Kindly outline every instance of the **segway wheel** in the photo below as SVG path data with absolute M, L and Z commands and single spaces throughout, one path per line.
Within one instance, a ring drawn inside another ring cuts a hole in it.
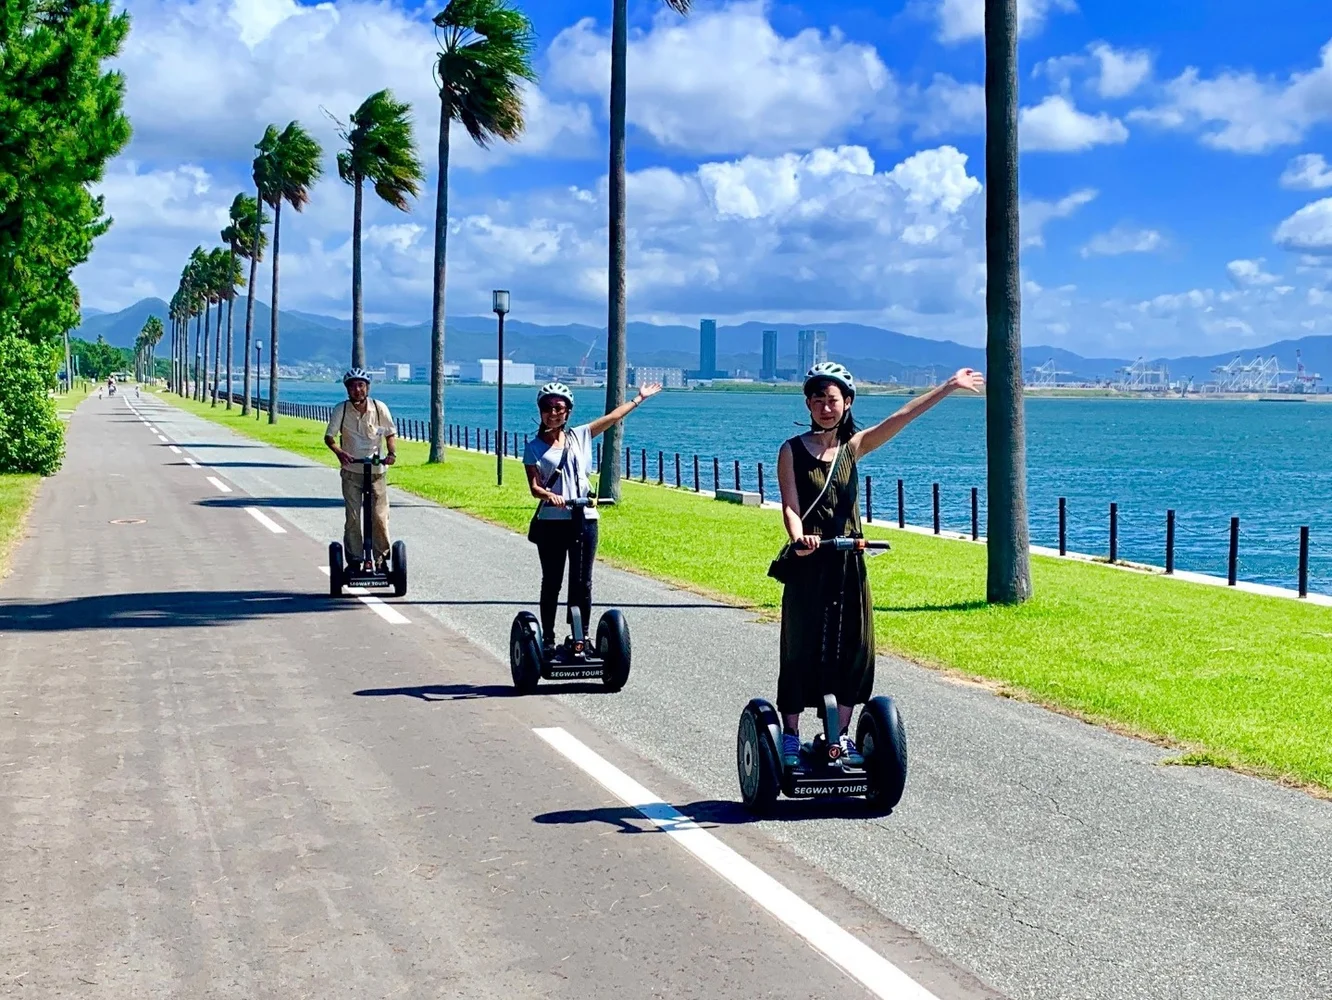
M 511 674 L 515 689 L 520 695 L 535 692 L 541 674 L 542 660 L 542 635 L 539 620 L 530 612 L 523 611 L 516 616 L 511 626 L 510 647 Z
M 631 642 L 627 623 L 619 610 L 612 609 L 605 612 L 599 619 L 596 636 L 597 655 L 604 663 L 602 679 L 603 689 L 612 693 L 620 691 L 626 684 L 631 668 Z
M 391 580 L 395 597 L 404 597 L 407 591 L 407 557 L 405 543 L 401 541 L 394 541 L 391 547 Z
M 885 696 L 878 696 L 870 700 L 861 711 L 857 727 L 857 743 L 866 763 L 869 791 L 865 797 L 872 810 L 880 815 L 888 813 L 898 805 L 904 792 L 907 775 L 908 760 L 905 730 L 894 700 Z
M 345 577 L 345 564 L 342 544 L 332 541 L 329 546 L 329 562 L 330 596 L 335 597 L 342 596 Z
M 762 710 L 754 703 L 750 703 L 741 714 L 737 738 L 737 764 L 742 800 L 746 808 L 758 815 L 767 813 L 775 802 L 780 789 L 780 771 L 777 751 Z

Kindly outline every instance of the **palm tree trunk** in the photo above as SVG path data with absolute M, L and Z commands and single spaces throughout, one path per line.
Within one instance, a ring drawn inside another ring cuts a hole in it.
M 362 292 L 362 243 L 363 182 L 361 177 L 356 176 L 354 186 L 354 210 L 352 244 L 352 339 L 351 366 L 362 368 L 366 367 L 364 335 L 364 322 Z
M 986 100 L 987 389 L 986 396 L 988 477 L 987 599 L 990 603 L 1011 604 L 1027 600 L 1032 594 L 1025 473 L 1025 440 L 1021 356 L 1020 239 L 1018 157 L 1017 0 L 985 0 Z
M 200 378 L 199 374 L 200 360 L 200 330 L 204 320 L 204 313 L 196 313 L 195 335 L 194 340 L 193 373 L 193 383 L 190 394 L 192 399 L 198 400 L 200 386 Z
M 278 317 L 279 303 L 279 256 L 281 199 L 279 198 L 274 210 L 272 250 L 272 281 L 270 311 L 270 355 L 268 424 L 277 423 L 277 381 L 279 321 Z
M 223 314 L 223 299 L 219 297 L 216 327 L 214 338 L 213 367 L 213 374 L 211 390 L 211 406 L 216 408 L 218 397 L 218 386 L 220 371 L 221 345 L 221 337 Z
M 609 284 L 608 307 L 606 412 L 610 412 L 624 402 L 626 391 L 626 281 L 625 132 L 627 61 L 627 0 L 613 0 L 610 117 L 609 215 Z M 623 435 L 622 424 L 616 423 L 606 430 L 598 488 L 599 496 L 620 500 L 620 454 Z
M 244 336 L 243 369 L 243 387 L 241 416 L 247 415 L 250 411 L 251 400 L 250 389 L 250 372 L 249 359 L 251 350 L 254 314 L 254 302 L 260 241 L 262 230 L 262 218 L 263 200 L 259 199 L 255 230 L 251 246 L 249 282 L 247 295 L 246 318 Z M 256 369 L 255 376 L 256 390 L 258 383 L 258 373 Z
M 445 301 L 448 205 L 448 173 L 450 149 L 450 121 L 444 101 L 441 98 L 438 149 L 437 203 L 436 207 L 431 340 L 431 357 L 430 444 L 428 462 L 437 463 L 445 460 L 444 429 L 445 403 Z
M 233 359 L 234 324 L 233 314 L 235 290 L 233 285 L 227 301 L 227 341 L 226 408 L 231 410 L 233 403 L 233 388 L 232 381 Z M 234 273 L 234 250 L 232 256 L 232 273 Z
M 203 324 L 202 347 L 202 378 L 196 393 L 197 400 L 201 402 L 206 401 L 208 394 L 208 384 L 209 339 L 211 319 L 211 300 L 206 298 Z

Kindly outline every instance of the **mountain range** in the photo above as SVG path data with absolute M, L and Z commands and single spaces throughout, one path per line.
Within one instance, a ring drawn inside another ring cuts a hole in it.
M 826 331 L 828 353 L 867 380 L 909 379 L 911 372 L 933 367 L 944 373 L 965 366 L 984 368 L 984 349 L 945 340 L 935 340 L 857 324 L 794 324 L 750 322 L 717 328 L 717 364 L 721 369 L 757 372 L 761 364 L 762 330 L 778 330 L 779 368 L 796 368 L 796 330 L 812 326 Z M 505 324 L 506 354 L 515 361 L 566 366 L 605 360 L 605 329 L 579 324 L 549 326 L 510 319 Z M 292 310 L 280 310 L 280 361 L 287 365 L 314 364 L 338 369 L 348 362 L 350 350 L 350 320 Z M 1283 368 L 1294 368 L 1297 349 L 1309 371 L 1332 373 L 1332 337 L 1325 334 L 1211 355 L 1153 359 L 1153 364 L 1167 364 L 1172 378 L 1192 377 L 1200 383 L 1210 378 L 1211 369 L 1239 357 L 1277 355 Z M 698 368 L 699 330 L 684 326 L 630 322 L 627 331 L 631 365 Z M 410 325 L 366 323 L 366 350 L 373 367 L 386 362 L 427 363 L 430 343 L 429 323 Z M 74 335 L 91 341 L 102 335 L 110 345 L 130 347 L 149 315 L 167 316 L 166 302 L 149 297 L 115 313 L 87 309 Z M 446 349 L 449 361 L 468 361 L 495 356 L 496 323 L 493 316 L 461 316 L 448 319 Z M 1060 348 L 1037 345 L 1023 348 L 1024 371 L 1053 360 L 1058 369 L 1077 379 L 1109 378 L 1132 358 L 1088 358 Z M 255 300 L 254 336 L 267 343 L 271 319 L 269 305 Z M 236 300 L 235 339 L 240 344 L 244 327 L 244 299 Z

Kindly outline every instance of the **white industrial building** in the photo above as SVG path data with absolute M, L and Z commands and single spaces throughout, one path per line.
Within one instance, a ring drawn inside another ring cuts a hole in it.
M 671 367 L 642 366 L 629 369 L 628 377 L 629 384 L 639 386 L 655 383 L 659 383 L 665 388 L 684 388 L 684 369 Z
M 461 381 L 467 382 L 498 383 L 499 369 L 499 361 L 495 359 L 480 359 L 475 362 L 461 363 L 459 376 Z M 521 363 L 506 359 L 503 370 L 505 383 L 515 385 L 536 385 L 535 368 L 534 363 Z

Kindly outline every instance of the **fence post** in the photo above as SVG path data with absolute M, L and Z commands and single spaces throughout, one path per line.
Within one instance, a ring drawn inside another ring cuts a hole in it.
M 1239 538 L 1239 517 L 1232 517 L 1230 525 L 1230 536 L 1228 570 L 1228 586 L 1235 586 L 1237 577 L 1238 542 Z
M 629 480 L 632 477 L 631 464 L 631 448 L 626 445 L 625 454 L 625 470 L 624 477 Z
M 1175 511 L 1175 510 L 1167 509 L 1165 568 L 1165 574 L 1174 574 Z
M 715 455 L 713 461 L 714 471 L 714 494 L 719 490 L 719 460 Z
M 700 482 L 699 461 L 698 454 L 693 454 L 693 468 L 694 490 L 695 494 L 700 492 Z
M 735 489 L 738 493 L 741 489 L 740 463 L 739 460 L 734 460 L 734 477 Z
M 971 487 L 971 523 L 972 529 L 971 536 L 973 541 L 978 540 L 978 487 Z
M 664 459 L 663 452 L 659 450 L 658 455 L 658 485 L 664 485 Z
M 681 477 L 680 456 L 678 452 L 675 455 L 675 484 L 678 490 L 681 486 Z
M 490 454 L 491 449 L 490 444 L 490 428 L 485 428 L 484 449 L 485 454 Z
M 646 448 L 640 448 L 640 482 L 646 482 Z
M 872 477 L 867 476 L 865 482 L 865 499 L 866 519 L 867 523 L 872 523 L 873 519 L 872 494 Z
M 763 466 L 763 462 L 757 463 L 758 488 L 761 504 L 766 501 L 764 485 Z
M 1109 562 L 1114 564 L 1117 560 L 1118 526 L 1117 507 L 1117 503 L 1111 502 L 1110 509 Z
M 897 492 L 898 524 L 900 530 L 905 527 L 904 480 L 900 478 L 897 481 Z
M 1066 497 L 1059 497 L 1059 525 L 1058 530 L 1059 552 L 1060 556 L 1066 555 Z
M 933 533 L 937 535 L 940 533 L 940 513 L 939 490 L 939 485 L 937 482 L 933 484 Z
M 1299 572 L 1298 589 L 1299 598 L 1307 598 L 1308 592 L 1308 566 L 1309 544 L 1309 526 L 1301 526 L 1300 533 Z

